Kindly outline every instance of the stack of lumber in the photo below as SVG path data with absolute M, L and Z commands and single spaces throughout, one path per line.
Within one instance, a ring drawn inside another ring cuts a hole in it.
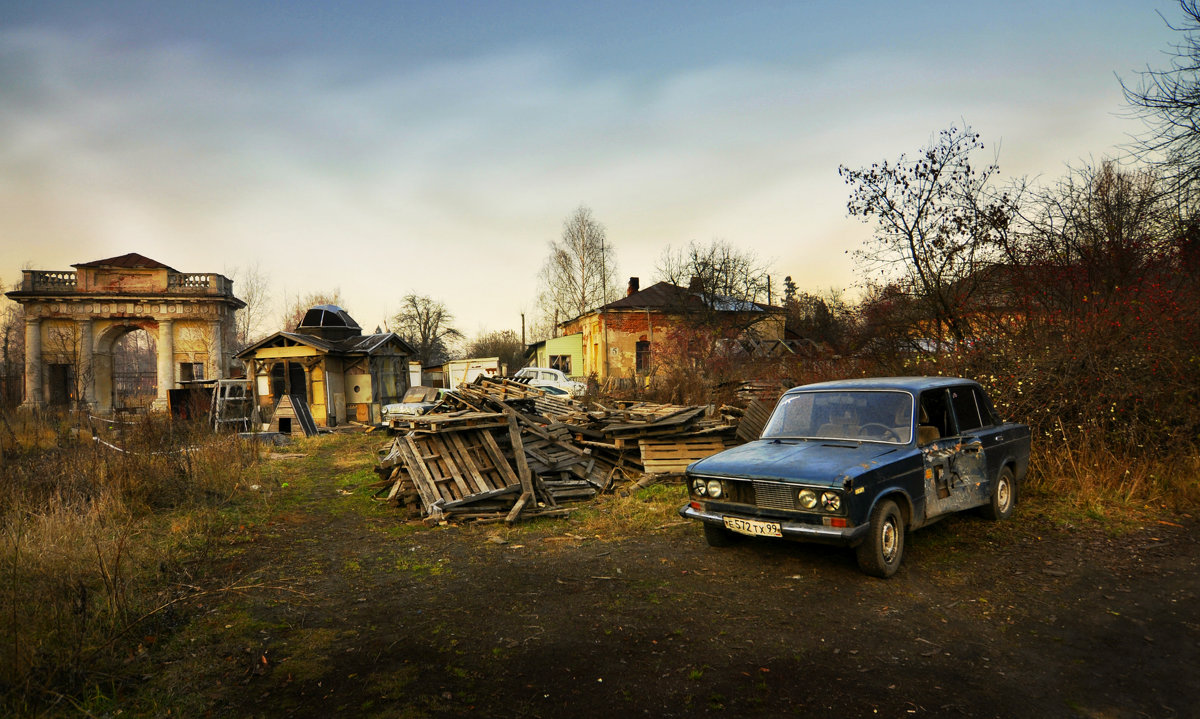
M 453 393 L 460 399 L 474 405 L 485 405 L 490 401 L 498 401 L 527 407 L 532 411 L 549 418 L 568 416 L 581 410 L 582 405 L 577 401 L 561 395 L 551 395 L 540 388 L 506 378 L 494 378 L 482 376 L 475 383 L 461 386 Z
M 619 402 L 610 407 L 583 403 L 509 380 L 488 378 L 459 388 L 447 396 L 437 413 L 392 421 L 392 429 L 400 433 L 380 453 L 378 471 L 382 477 L 376 497 L 434 521 L 451 519 L 513 522 L 522 518 L 565 515 L 564 504 L 588 500 L 612 486 L 615 477 L 633 479 L 643 474 L 678 474 L 690 464 L 734 444 L 740 410 L 727 407 L 665 405 L 641 402 Z
M 407 431 L 395 437 L 380 453 L 378 471 L 383 478 L 375 498 L 402 506 L 435 522 L 451 519 L 489 521 L 504 519 L 509 523 L 537 516 L 563 516 L 566 512 L 561 504 L 591 499 L 606 488 L 609 480 L 587 450 L 576 445 L 567 427 L 559 423 L 541 425 L 500 401 L 491 401 L 504 409 L 499 412 L 467 410 L 421 416 L 405 420 Z
M 751 401 L 744 411 L 736 432 L 736 438 L 742 443 L 753 441 L 760 437 L 765 426 L 776 403 L 775 399 L 768 400 L 756 399 Z
M 682 406 L 645 403 L 619 403 L 612 408 L 595 405 L 588 412 L 565 417 L 563 421 L 572 424 L 579 444 L 590 448 L 598 461 L 620 473 L 681 473 L 690 462 L 701 459 L 724 449 L 731 444 L 737 421 L 725 414 L 716 415 L 709 406 Z
M 763 380 L 745 380 L 738 383 L 735 389 L 736 396 L 743 402 L 748 402 L 754 400 L 760 400 L 769 402 L 773 405 L 775 401 L 785 389 L 795 386 L 797 382 L 790 380 L 779 381 Z

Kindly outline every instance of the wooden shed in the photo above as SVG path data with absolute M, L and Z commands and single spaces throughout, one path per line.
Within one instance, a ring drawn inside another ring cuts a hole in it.
M 303 397 L 317 426 L 331 427 L 350 422 L 377 423 L 382 420 L 382 405 L 400 401 L 408 387 L 408 362 L 415 352 L 402 338 L 391 332 L 363 335 L 360 327 L 344 309 L 331 305 L 319 305 L 309 310 L 294 332 L 280 331 L 246 348 L 236 355 L 245 364 L 260 411 L 267 416 L 282 396 Z

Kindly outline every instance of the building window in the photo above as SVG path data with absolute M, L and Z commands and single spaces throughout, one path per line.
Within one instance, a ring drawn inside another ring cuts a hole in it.
M 565 375 L 570 376 L 571 374 L 571 359 L 570 355 L 550 355 L 549 360 L 549 364 L 550 368 L 562 371 Z
M 182 382 L 204 379 L 204 362 L 186 362 L 179 365 L 179 381 Z
M 635 348 L 636 370 L 639 373 L 645 373 L 650 371 L 651 363 L 651 343 L 648 341 L 638 341 Z

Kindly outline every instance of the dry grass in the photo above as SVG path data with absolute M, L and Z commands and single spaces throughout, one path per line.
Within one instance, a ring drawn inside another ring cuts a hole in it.
M 590 504 L 571 514 L 570 531 L 581 535 L 606 539 L 616 539 L 641 534 L 681 520 L 676 511 L 687 499 L 686 492 L 680 482 L 663 482 L 641 489 L 627 487 L 619 489 L 616 493 L 603 495 Z
M 1056 433 L 1033 440 L 1029 487 L 1044 496 L 1057 498 L 1065 508 L 1081 511 L 1095 519 L 1167 510 L 1187 510 L 1200 502 L 1200 454 L 1194 446 L 1142 448 L 1136 456 L 1131 456 L 1107 443 L 1103 437 L 1085 432 L 1072 432 L 1060 426 Z
M 355 471 L 370 453 L 364 437 L 329 437 L 298 442 L 290 450 L 309 455 L 292 462 L 258 463 L 259 445 L 152 417 L 135 425 L 100 426 L 66 416 L 7 416 L 0 429 L 0 716 L 52 713 L 106 713 L 130 670 L 125 663 L 170 630 L 179 599 L 209 590 L 204 573 L 219 555 L 220 540 L 261 502 L 312 502 L 312 511 L 337 511 L 322 504 L 324 493 L 293 496 L 284 488 L 302 476 L 325 479 Z M 1060 431 L 1058 435 L 1035 438 L 1029 486 L 1039 502 L 1050 503 L 1067 513 L 1112 523 L 1136 513 L 1191 506 L 1200 500 L 1200 455 L 1193 446 L 1173 451 L 1147 447 L 1127 457 L 1092 433 Z M 609 539 L 633 537 L 675 525 L 686 493 L 677 482 L 640 489 L 625 488 L 578 509 L 569 520 L 521 525 L 503 532 L 552 531 Z M 127 451 L 114 450 L 93 440 L 94 435 Z M 262 485 L 263 492 L 243 492 L 251 484 Z M 72 705 L 88 696 L 85 708 Z
M 256 460 L 258 448 L 233 436 L 214 436 L 203 429 L 150 417 L 132 425 L 98 425 L 76 415 L 6 416 L 0 463 L 0 640 L 0 707 L 6 715 L 32 714 L 81 694 L 110 695 L 119 675 L 119 662 L 145 637 L 155 635 L 156 610 L 192 578 L 181 559 L 195 556 L 220 525 L 215 513 L 234 495 L 247 467 Z

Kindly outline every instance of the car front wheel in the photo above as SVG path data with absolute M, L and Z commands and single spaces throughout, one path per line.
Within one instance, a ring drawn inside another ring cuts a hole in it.
M 703 525 L 705 537 L 707 544 L 712 547 L 727 547 L 733 545 L 738 537 L 723 527 L 705 522 Z
M 857 560 L 862 571 L 872 576 L 883 578 L 889 578 L 896 572 L 903 558 L 904 546 L 904 521 L 899 509 L 893 500 L 884 500 L 877 505 L 872 512 L 870 522 L 870 530 L 867 537 L 857 548 Z

